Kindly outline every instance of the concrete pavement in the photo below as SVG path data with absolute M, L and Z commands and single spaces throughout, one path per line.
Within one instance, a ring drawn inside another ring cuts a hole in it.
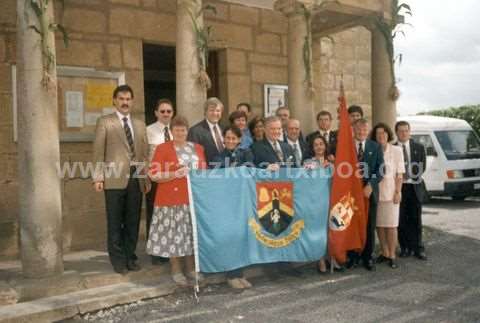
M 339 274 L 320 276 L 311 268 L 305 268 L 303 278 L 270 275 L 257 268 L 249 271 L 255 285 L 253 289 L 238 293 L 223 284 L 223 276 L 217 275 L 209 278 L 211 284 L 202 290 L 198 305 L 190 290 L 176 290 L 168 278 L 166 266 L 152 267 L 146 258 L 141 259 L 144 269 L 140 272 L 122 276 L 112 272 L 105 253 L 94 251 L 67 255 L 65 259 L 67 272 L 61 277 L 39 281 L 20 279 L 18 262 L 0 262 L 0 293 L 10 288 L 16 293 L 20 303 L 7 306 L 0 306 L 0 322 L 51 322 L 74 316 L 66 322 L 280 322 L 480 322 L 480 263 L 478 259 L 480 243 L 480 201 L 453 202 L 448 200 L 437 199 L 425 206 L 424 224 L 430 226 L 425 231 L 425 239 L 429 260 L 424 262 L 411 258 L 399 260 L 400 268 L 395 271 L 382 264 L 375 273 L 370 273 L 361 268 Z
M 399 260 L 399 269 L 393 270 L 385 265 L 379 265 L 376 272 L 371 273 L 359 268 L 342 273 L 320 276 L 312 268 L 304 270 L 304 277 L 298 278 L 283 276 L 275 277 L 263 276 L 252 280 L 255 288 L 238 293 L 228 288 L 225 284 L 209 286 L 201 292 L 199 304 L 190 293 L 182 292 L 159 299 L 143 302 L 132 307 L 118 307 L 102 312 L 100 316 L 95 313 L 69 320 L 64 323 L 97 322 L 269 322 L 399 322 L 480 322 L 480 264 L 478 260 L 480 241 L 465 237 L 445 233 L 435 230 L 429 230 L 427 248 L 430 259 L 426 262 L 411 258 Z

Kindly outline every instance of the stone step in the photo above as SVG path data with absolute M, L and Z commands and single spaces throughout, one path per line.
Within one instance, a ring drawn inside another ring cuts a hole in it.
M 88 289 L 61 295 L 48 297 L 21 303 L 10 305 L 0 307 L 0 323 L 37 322 L 52 322 L 72 317 L 78 314 L 82 314 L 124 304 L 136 302 L 140 300 L 163 296 L 173 293 L 176 287 L 168 276 L 164 275 L 154 280 L 141 282 L 125 282 L 112 285 Z

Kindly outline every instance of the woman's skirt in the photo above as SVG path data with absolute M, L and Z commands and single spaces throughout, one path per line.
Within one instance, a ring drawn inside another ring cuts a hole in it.
M 398 227 L 399 221 L 399 210 L 400 204 L 394 204 L 393 201 L 379 201 L 377 208 L 377 216 L 376 225 L 377 227 L 394 228 Z
M 193 239 L 189 205 L 185 204 L 186 205 L 166 206 L 155 207 L 152 217 L 146 249 L 147 253 L 154 256 L 159 256 L 167 258 L 174 257 L 180 257 L 193 255 Z

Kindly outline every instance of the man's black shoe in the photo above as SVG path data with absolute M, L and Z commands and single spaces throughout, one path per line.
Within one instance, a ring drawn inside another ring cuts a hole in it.
M 346 268 L 349 269 L 354 268 L 358 266 L 358 259 L 357 259 L 353 257 L 349 258 L 345 265 Z
M 416 252 L 414 255 L 417 259 L 422 260 L 427 260 L 427 256 L 426 256 L 425 252 L 421 251 L 422 252 Z
M 375 265 L 372 259 L 368 260 L 364 260 L 363 264 L 366 270 L 367 269 L 369 271 L 375 271 L 376 269 Z
M 411 253 L 408 249 L 401 249 L 401 251 L 399 255 L 399 257 L 404 258 L 408 257 L 412 254 Z
M 128 261 L 127 265 L 127 269 L 130 271 L 140 271 L 141 269 L 141 268 L 135 261 L 131 260 L 132 261 Z

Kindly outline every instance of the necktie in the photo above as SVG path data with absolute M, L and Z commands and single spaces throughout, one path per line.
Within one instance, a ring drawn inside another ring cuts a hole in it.
M 278 141 L 275 141 L 273 145 L 274 150 L 278 158 L 282 163 L 283 161 L 283 152 L 282 152 L 280 147 Z
M 327 143 L 329 142 L 329 133 L 328 132 L 324 132 L 324 134 L 323 135 Z
M 296 160 L 296 164 L 299 165 L 300 165 L 301 161 L 300 151 L 298 146 L 295 142 L 295 144 L 293 144 L 294 155 Z
M 164 140 L 165 142 L 169 142 L 171 140 L 168 126 L 165 126 L 164 129 Z
M 219 153 L 221 153 L 224 149 L 222 141 L 219 130 L 217 125 L 214 125 L 213 127 L 215 139 L 216 146 Z
M 135 151 L 133 138 L 131 129 L 128 123 L 128 119 L 127 117 L 123 117 L 124 127 L 125 132 L 128 145 L 130 149 L 131 157 L 132 160 L 135 156 Z
M 358 162 L 363 161 L 364 154 L 363 143 L 361 142 L 359 142 L 358 147 L 357 156 Z
M 410 174 L 410 162 L 409 160 L 407 151 L 406 146 L 405 144 L 402 144 L 402 147 L 404 159 L 405 170 L 404 179 L 408 179 L 411 177 Z
M 359 142 L 358 146 L 357 157 L 359 164 L 359 168 L 360 174 L 362 177 L 363 179 L 365 172 L 365 166 L 363 158 L 364 158 L 364 154 L 363 143 L 361 142 Z

